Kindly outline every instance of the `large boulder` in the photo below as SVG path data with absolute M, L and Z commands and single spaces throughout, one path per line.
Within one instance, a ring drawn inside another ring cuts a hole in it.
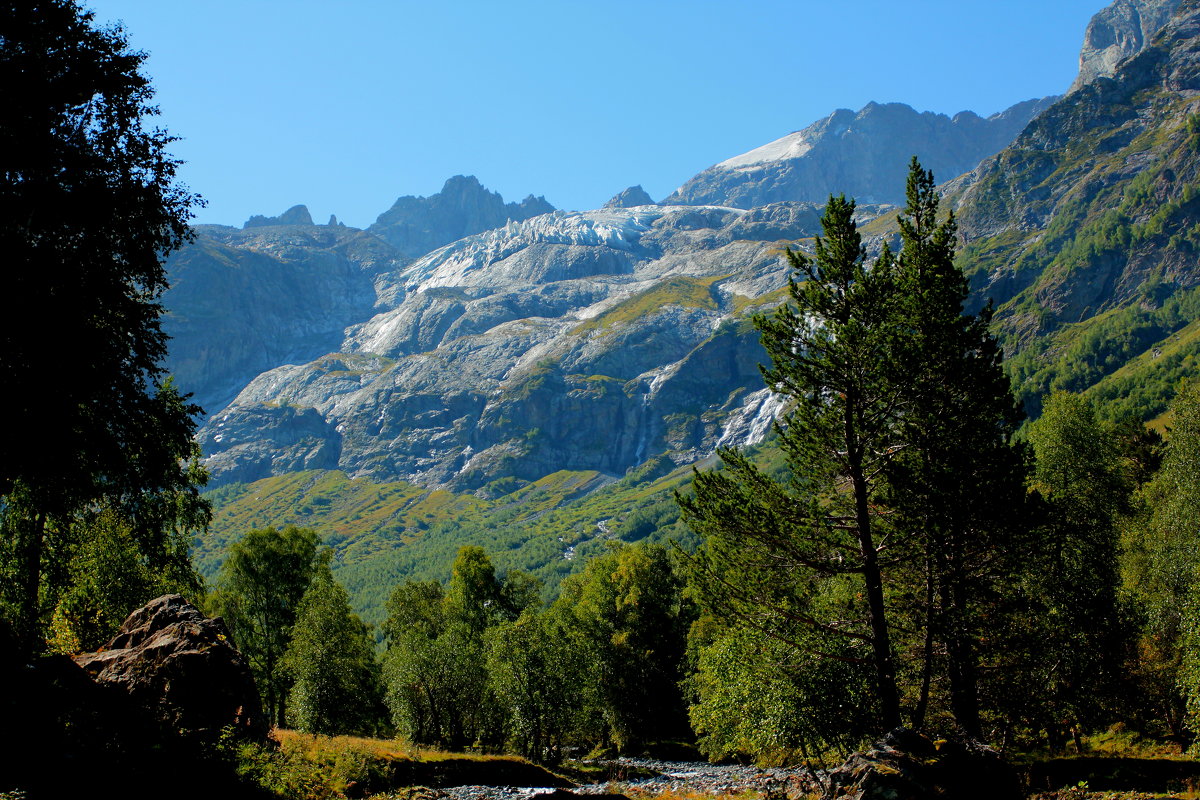
M 265 732 L 265 723 L 248 663 L 235 646 L 222 620 L 207 618 L 177 593 L 157 598 L 128 616 L 115 637 L 100 651 L 74 657 L 74 661 L 99 685 L 126 698 L 151 723 L 190 739 L 212 741 L 228 726 L 243 733 L 257 734 Z
M 866 751 L 852 755 L 844 764 L 829 773 L 826 796 L 838 800 L 929 800 L 933 798 L 983 800 L 1019 800 L 1024 796 L 1018 774 L 996 751 L 977 741 L 966 739 L 934 743 L 924 736 L 904 728 L 898 728 Z

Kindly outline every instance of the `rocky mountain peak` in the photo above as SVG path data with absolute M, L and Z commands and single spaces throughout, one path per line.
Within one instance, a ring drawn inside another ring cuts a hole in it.
M 1068 92 L 1074 92 L 1100 77 L 1113 77 L 1119 63 L 1145 49 L 1154 37 L 1166 24 L 1181 4 L 1182 0 L 1116 0 L 1093 16 L 1087 27 L 1079 58 L 1080 72 Z
M 1117 64 L 1112 74 L 1083 85 L 1035 119 L 1009 147 L 946 190 L 957 209 L 961 234 L 978 266 L 970 276 L 978 300 L 995 300 L 998 326 L 1008 338 L 1005 348 L 1033 346 L 1055 354 L 1057 344 L 1046 345 L 1066 325 L 1095 326 L 1102 315 L 1120 312 L 1135 317 L 1173 293 L 1192 292 L 1200 283 L 1193 246 L 1183 235 L 1200 224 L 1200 215 L 1190 193 L 1200 174 L 1194 130 L 1200 90 L 1200 0 L 1182 0 L 1173 16 L 1141 51 Z M 1110 329 L 1102 336 L 1108 347 L 1121 340 L 1152 344 L 1158 334 L 1129 341 Z M 1141 391 L 1142 382 L 1130 378 L 1121 391 L 1127 396 Z M 1045 232 L 1059 230 L 1065 234 L 1051 242 Z M 1081 384 L 1060 384 L 1073 391 L 1088 387 Z M 1052 380 L 1040 371 L 1042 389 Z M 1171 332 L 1171 321 L 1159 330 L 1160 335 Z M 1179 326 L 1195 318 L 1183 314 Z M 1138 354 L 1131 344 L 1125 358 Z M 1162 403 L 1162 396 L 1144 403 Z
M 653 205 L 654 201 L 644 189 L 641 185 L 635 185 L 627 188 L 613 197 L 609 201 L 605 203 L 604 208 L 628 208 L 645 205 Z
M 719 163 L 695 176 L 665 200 L 663 204 L 720 205 L 747 209 L 777 202 L 824 203 L 831 193 L 844 193 L 866 203 L 902 203 L 907 163 L 914 153 L 939 179 L 949 179 L 975 167 L 981 161 L 1009 144 L 1030 120 L 1058 98 L 1025 101 L 986 118 L 965 110 L 952 117 L 932 112 L 919 112 L 906 104 L 870 102 L 857 112 L 842 108 L 803 129 Z
M 505 203 L 500 194 L 486 189 L 475 176 L 457 175 L 447 180 L 439 193 L 426 197 L 402 196 L 367 229 L 386 241 L 407 257 L 414 258 L 464 237 L 502 226 L 509 221 L 517 222 L 555 210 L 543 197 L 530 196 L 520 203 Z
M 274 217 L 269 217 L 261 215 L 253 215 L 243 224 L 243 229 L 249 228 L 285 225 L 314 225 L 311 214 L 305 205 L 301 204 L 292 207 L 278 216 Z

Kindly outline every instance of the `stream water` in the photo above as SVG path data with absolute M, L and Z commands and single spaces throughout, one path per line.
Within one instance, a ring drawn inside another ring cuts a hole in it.
M 623 766 L 636 774 L 655 773 L 654 777 L 640 777 L 579 786 L 572 791 L 579 794 L 630 793 L 638 794 L 683 793 L 726 794 L 749 790 L 780 795 L 789 787 L 808 783 L 801 771 L 786 769 L 763 769 L 753 766 L 699 762 L 678 762 L 631 758 L 620 758 L 611 762 L 619 768 Z M 459 786 L 440 790 L 455 800 L 536 800 L 537 795 L 550 792 L 550 788 L 532 787 Z

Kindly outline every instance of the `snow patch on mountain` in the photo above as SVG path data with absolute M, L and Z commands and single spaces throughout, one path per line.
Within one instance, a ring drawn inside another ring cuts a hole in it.
M 602 247 L 625 251 L 634 250 L 641 237 L 667 209 L 661 207 L 645 206 L 629 209 L 609 209 L 586 212 L 552 212 L 519 223 L 511 221 L 502 227 L 459 240 L 419 259 L 405 270 L 406 287 L 411 292 L 430 288 L 496 284 L 498 275 L 483 269 L 534 245 Z
M 797 131 L 774 141 L 737 156 L 725 160 L 716 165 L 716 168 L 734 168 L 751 166 L 759 164 L 797 158 L 804 156 L 812 149 L 812 145 L 806 136 L 804 131 Z

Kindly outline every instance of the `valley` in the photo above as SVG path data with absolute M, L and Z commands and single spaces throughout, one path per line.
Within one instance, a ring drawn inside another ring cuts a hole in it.
M 1017 395 L 1032 418 L 1047 393 L 1061 388 L 1095 398 L 1107 419 L 1137 418 L 1160 426 L 1176 385 L 1196 356 L 1191 327 L 1199 317 L 1194 264 L 1195 82 L 1188 21 L 1151 47 L 1150 27 L 1163 24 L 1178 4 L 1153 4 L 1137 18 L 1097 16 L 1096 31 L 1133 26 L 1115 49 L 1084 45 L 1082 73 L 1096 78 L 1065 95 L 1020 104 L 992 117 L 922 115 L 901 104 L 869 105 L 857 113 L 841 111 L 796 133 L 705 169 L 660 204 L 631 188 L 597 211 L 562 212 L 535 198 L 507 204 L 472 178 L 455 177 L 431 198 L 402 197 L 367 230 L 312 224 L 307 212 L 257 218 L 245 229 L 210 226 L 172 260 L 167 327 L 174 339 L 168 367 L 208 411 L 199 435 L 217 509 L 212 538 L 197 545 L 202 564 L 245 524 L 315 524 L 336 547 L 338 575 L 347 580 L 379 558 L 379 575 L 444 577 L 457 544 L 488 540 L 481 531 L 513 526 L 499 563 L 533 569 L 552 586 L 582 561 L 562 558 L 555 545 L 576 543 L 605 518 L 620 524 L 650 505 L 667 504 L 693 464 L 708 463 L 718 446 L 756 445 L 786 406 L 764 390 L 757 366 L 767 362 L 750 319 L 783 301 L 788 275 L 783 250 L 809 252 L 820 229 L 821 198 L 842 190 L 861 199 L 857 214 L 871 256 L 895 241 L 903 162 L 914 152 L 931 166 L 960 222 L 960 263 L 972 282 L 972 309 L 990 301 Z M 430 515 L 390 507 L 300 513 L 308 504 L 255 507 L 258 489 L 306 477 L 456 498 Z M 653 499 L 618 500 L 632 476 L 673 474 L 669 489 L 640 491 Z M 609 498 L 604 511 L 558 529 L 540 520 L 573 520 L 595 490 Z M 583 497 L 541 491 L 575 474 L 589 475 Z M 380 600 L 355 590 L 356 606 L 374 620 Z

